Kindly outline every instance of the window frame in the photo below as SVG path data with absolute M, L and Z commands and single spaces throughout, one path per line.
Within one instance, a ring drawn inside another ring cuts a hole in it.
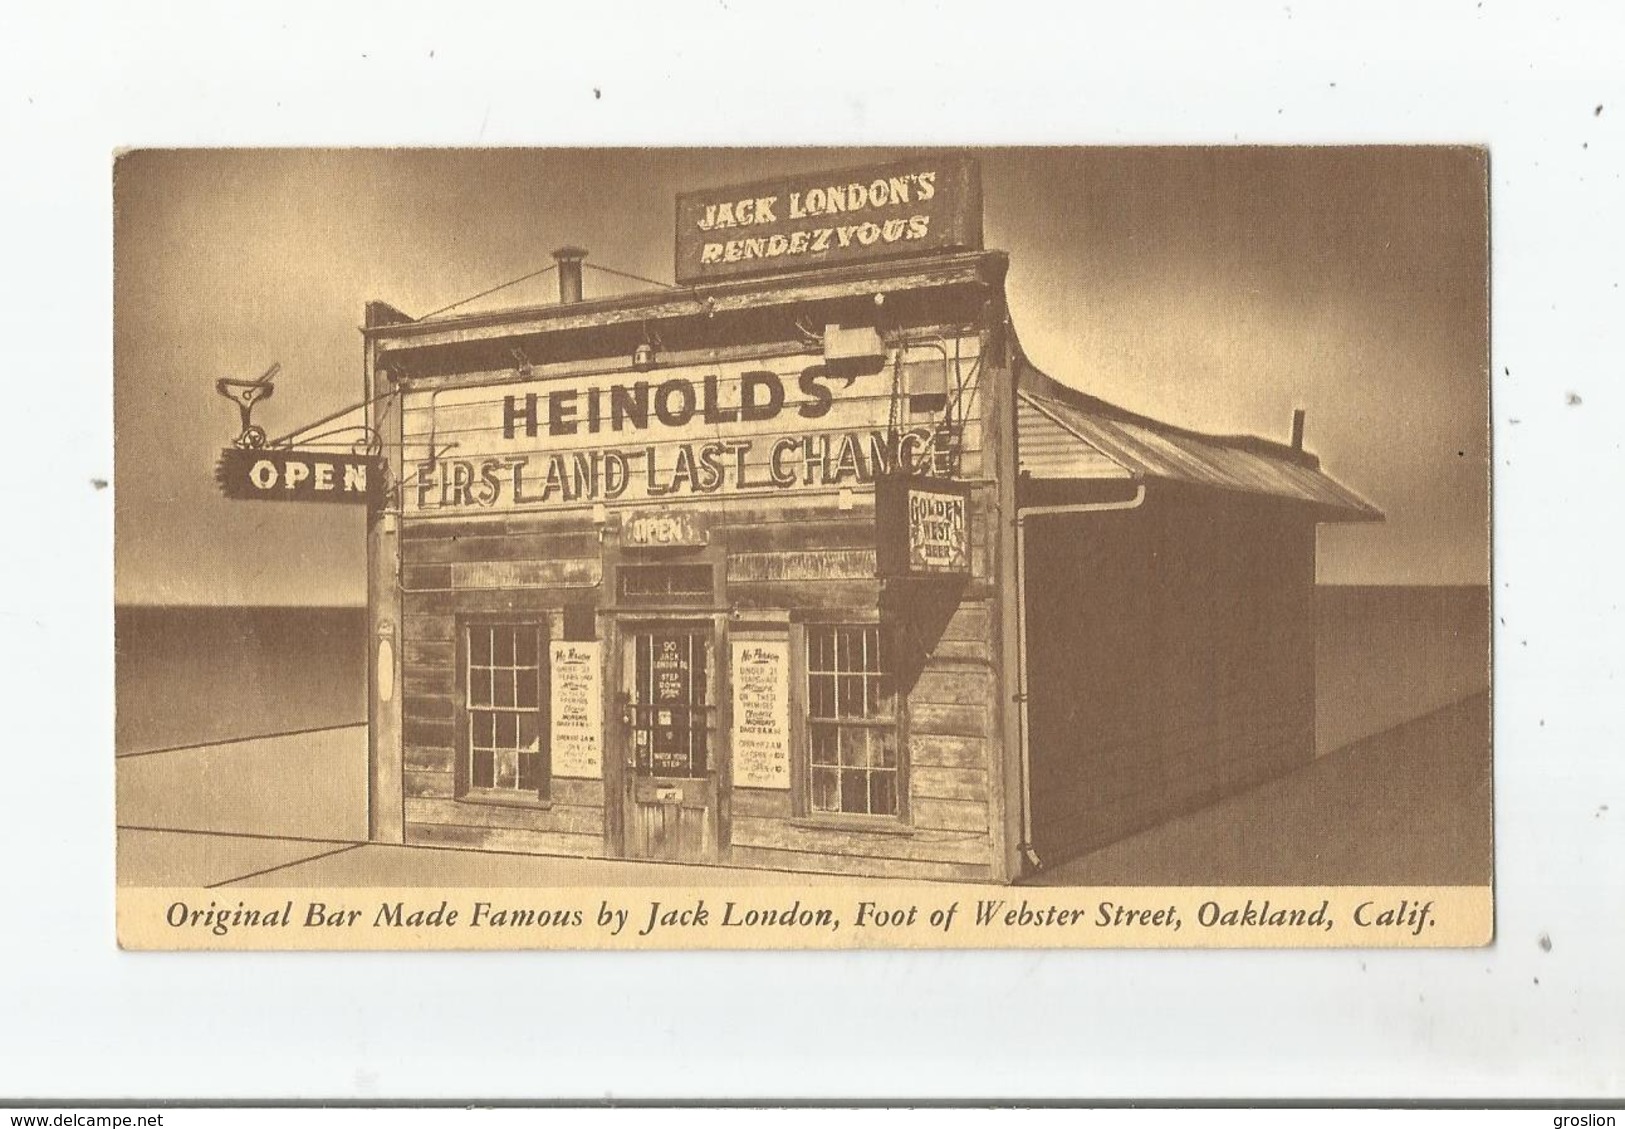
M 708 607 L 717 603 L 717 565 L 713 560 L 684 557 L 657 559 L 644 554 L 615 562 L 613 581 L 613 600 L 624 606 L 683 606 Z M 627 581 L 635 576 L 661 574 L 676 576 L 678 570 L 685 570 L 695 575 L 704 570 L 707 578 L 704 590 L 647 592 L 626 592 Z
M 552 778 L 550 698 L 551 692 L 550 647 L 553 637 L 552 623 L 546 614 L 510 616 L 459 616 L 456 621 L 456 675 L 454 685 L 454 704 L 455 795 L 460 802 L 541 808 L 551 807 Z M 537 634 L 537 735 L 540 766 L 538 786 L 532 790 L 495 786 L 478 786 L 473 780 L 472 714 L 483 709 L 520 713 L 520 708 L 502 706 L 478 707 L 471 705 L 469 681 L 473 659 L 471 632 L 480 629 L 532 630 Z
M 843 826 L 858 830 L 907 830 L 910 821 L 907 698 L 896 669 L 896 635 L 890 625 L 877 617 L 833 613 L 798 622 L 792 634 L 792 661 L 795 719 L 793 749 L 794 812 L 798 818 L 823 826 Z M 887 730 L 892 735 L 895 749 L 895 810 L 890 813 L 831 811 L 815 808 L 813 801 L 813 736 L 816 725 Z M 812 712 L 811 649 L 814 632 L 833 632 L 842 628 L 877 630 L 885 653 L 892 657 L 888 668 L 882 667 L 879 673 L 891 677 L 893 684 L 893 706 L 890 718 L 815 719 Z

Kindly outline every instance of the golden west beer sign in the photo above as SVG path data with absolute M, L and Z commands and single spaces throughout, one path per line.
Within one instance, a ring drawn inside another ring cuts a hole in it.
M 970 158 L 946 153 L 834 172 L 806 174 L 678 195 L 675 279 L 683 285 L 749 275 L 785 272 L 953 249 L 977 250 L 983 246 L 979 168 Z
M 882 479 L 876 486 L 877 568 L 882 576 L 964 575 L 970 572 L 970 533 L 969 490 L 967 485 L 938 479 L 898 475 Z
M 216 480 L 226 498 L 243 500 L 318 502 L 341 504 L 371 504 L 381 495 L 382 463 L 378 457 L 344 453 L 290 449 L 229 448 L 222 451 L 216 469 Z

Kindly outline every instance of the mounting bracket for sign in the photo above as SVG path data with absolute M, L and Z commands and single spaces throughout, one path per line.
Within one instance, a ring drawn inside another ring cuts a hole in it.
M 214 476 L 224 496 L 238 500 L 318 502 L 378 506 L 386 499 L 388 470 L 378 432 L 366 423 L 345 425 L 317 432 L 322 427 L 396 392 L 392 391 L 332 413 L 276 439 L 269 439 L 264 428 L 252 422 L 253 407 L 274 393 L 273 377 L 281 370 L 278 362 L 254 381 L 220 378 L 215 390 L 238 406 L 242 428 L 232 447 L 221 450 Z M 332 437 L 354 433 L 360 437 L 335 441 Z M 348 446 L 349 450 L 328 450 L 319 448 Z

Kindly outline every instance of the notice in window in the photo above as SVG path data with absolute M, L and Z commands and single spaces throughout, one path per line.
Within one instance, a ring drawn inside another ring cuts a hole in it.
M 602 779 L 603 724 L 600 643 L 594 642 L 554 642 L 551 646 L 551 751 L 553 776 Z
M 787 639 L 746 640 L 736 639 L 732 644 L 733 778 L 737 787 L 788 789 L 790 785 L 789 720 L 789 645 Z

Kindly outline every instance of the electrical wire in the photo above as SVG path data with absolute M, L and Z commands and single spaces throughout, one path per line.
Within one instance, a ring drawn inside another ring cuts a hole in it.
M 277 438 L 268 440 L 265 445 L 269 447 L 279 447 L 287 445 L 297 438 L 347 414 L 370 406 L 394 395 L 394 389 L 346 406 Z
M 641 282 L 671 290 L 688 289 L 674 284 L 652 279 L 611 268 L 589 261 L 583 260 L 582 265 L 587 268 L 630 280 Z
M 558 268 L 556 262 L 538 270 L 503 283 L 425 314 L 415 320 L 424 321 L 499 291 L 540 276 Z

